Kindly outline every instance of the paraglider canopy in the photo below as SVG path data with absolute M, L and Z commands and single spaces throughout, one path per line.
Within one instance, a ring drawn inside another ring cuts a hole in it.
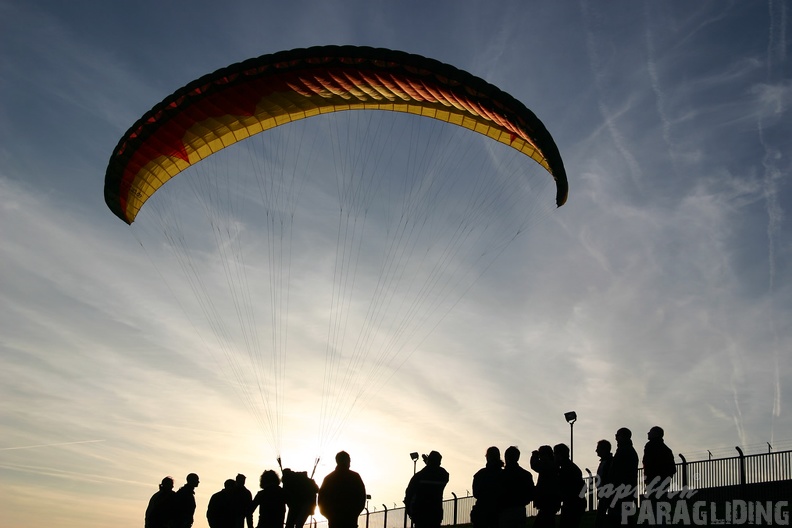
M 420 56 L 391 50 L 349 46 L 324 46 L 282 52 L 263 56 L 232 65 L 200 78 L 175 92 L 145 114 L 120 140 L 112 156 L 106 173 L 105 200 L 113 213 L 130 225 L 147 199 L 168 180 L 189 166 L 232 144 L 268 129 L 293 121 L 325 113 L 347 110 L 387 110 L 414 114 L 444 121 L 470 129 L 519 150 L 540 164 L 553 176 L 557 184 L 556 203 L 560 207 L 567 199 L 568 187 L 563 163 L 553 139 L 539 119 L 519 101 L 484 80 L 449 65 Z

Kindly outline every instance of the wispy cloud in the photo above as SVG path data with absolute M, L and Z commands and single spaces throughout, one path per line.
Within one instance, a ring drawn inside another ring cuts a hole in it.
M 106 440 L 83 440 L 85 441 L 65 442 L 53 443 L 22 446 L 6 447 L 0 447 L 0 451 L 41 448 L 52 447 L 59 447 L 69 445 L 75 445 L 80 444 L 102 442 Z

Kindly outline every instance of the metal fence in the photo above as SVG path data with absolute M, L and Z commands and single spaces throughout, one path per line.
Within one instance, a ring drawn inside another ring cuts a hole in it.
M 792 451 L 784 451 L 745 455 L 741 449 L 737 447 L 738 456 L 689 462 L 680 454 L 681 463 L 677 464 L 677 472 L 672 482 L 672 489 L 681 489 L 685 487 L 692 489 L 700 489 L 722 487 L 728 486 L 792 480 Z M 642 481 L 642 470 L 639 470 L 639 481 Z
M 677 471 L 671 482 L 671 490 L 678 491 L 686 488 L 699 490 L 732 486 L 792 480 L 792 450 L 748 455 L 744 455 L 741 449 L 737 447 L 738 456 L 689 462 L 680 454 L 682 462 L 677 464 Z M 359 528 L 409 528 L 410 522 L 403 507 L 389 509 L 383 504 L 383 510 L 372 509 L 363 511 L 358 524 Z M 470 512 L 476 498 L 470 496 L 458 497 L 452 492 L 452 498 L 443 501 L 444 516 L 442 525 L 447 526 L 470 524 Z M 587 468 L 588 477 L 584 477 L 588 510 L 596 509 L 597 504 L 594 478 Z M 526 509 L 529 517 L 534 516 L 537 510 L 530 504 Z M 313 521 L 312 528 L 325 528 L 325 522 Z M 643 483 L 643 471 L 641 467 L 638 476 L 638 481 Z

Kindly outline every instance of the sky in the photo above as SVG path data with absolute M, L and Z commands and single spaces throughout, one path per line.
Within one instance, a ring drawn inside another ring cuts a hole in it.
M 153 257 L 103 203 L 104 171 L 117 140 L 147 109 L 195 78 L 241 60 L 283 50 L 326 44 L 352 44 L 396 49 L 437 59 L 479 76 L 523 102 L 545 123 L 559 147 L 570 181 L 569 201 L 511 243 L 418 347 L 355 410 L 321 456 L 316 478 L 332 470 L 335 451 L 347 449 L 377 508 L 398 505 L 414 468 L 408 453 L 438 450 L 451 476 L 445 495 L 465 496 L 488 447 L 518 445 L 525 455 L 540 445 L 570 441 L 564 413 L 575 409 L 574 460 L 583 468 L 596 469 L 595 443 L 629 426 L 639 452 L 651 425 L 663 426 L 669 447 L 691 460 L 719 456 L 792 448 L 792 357 L 792 241 L 790 237 L 792 121 L 791 7 L 784 1 L 619 2 L 427 1 L 261 2 L 61 2 L 0 0 L 0 483 L 0 525 L 15 528 L 46 521 L 52 527 L 140 526 L 148 499 L 163 476 L 173 475 L 179 487 L 189 471 L 200 475 L 195 526 L 205 526 L 205 504 L 225 479 L 244 472 L 253 491 L 262 470 L 277 467 L 262 430 L 205 350 L 200 323 L 186 317 Z M 304 374 L 320 364 L 290 356 L 283 386 L 296 389 L 282 432 L 287 465 L 309 470 L 314 458 L 302 446 L 314 422 L 299 413 L 316 406 L 318 382 Z M 294 340 L 308 329 L 292 322 Z

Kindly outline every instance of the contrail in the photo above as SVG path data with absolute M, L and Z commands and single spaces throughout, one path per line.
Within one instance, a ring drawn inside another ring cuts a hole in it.
M 10 447 L 0 448 L 0 451 L 18 450 L 25 449 L 29 449 L 45 447 L 54 447 L 70 445 L 92 443 L 104 442 L 106 440 L 86 440 L 84 441 L 67 442 L 59 443 L 41 444 L 25 446 Z
M 777 182 L 783 175 L 777 164 L 777 160 L 781 157 L 781 152 L 766 142 L 764 137 L 763 114 L 760 113 L 757 124 L 759 141 L 766 152 L 763 161 L 766 210 L 768 217 L 767 235 L 768 243 L 768 290 L 770 297 L 770 327 L 773 339 L 773 349 L 775 360 L 774 398 L 771 419 L 771 442 L 774 438 L 776 420 L 781 414 L 781 395 L 780 360 L 779 339 L 773 310 L 774 304 L 774 293 L 776 282 L 776 257 L 777 241 L 783 216 L 783 210 L 779 204 Z M 772 1 L 769 4 L 770 26 L 768 30 L 767 68 L 768 80 L 772 82 L 776 76 L 777 66 L 786 61 L 786 5 L 782 2 L 777 3 Z M 778 108 L 776 114 L 782 111 Z
M 632 103 L 627 96 L 625 105 L 622 109 L 612 110 L 606 104 L 603 95 L 608 92 L 603 79 L 605 75 L 604 69 L 601 65 L 601 61 L 596 49 L 595 35 L 586 22 L 586 46 L 589 63 L 594 79 L 594 83 L 598 96 L 598 108 L 604 121 L 606 131 L 608 132 L 617 150 L 629 167 L 629 175 L 636 186 L 640 186 L 643 176 L 641 167 L 637 160 L 630 150 L 624 137 L 618 126 L 617 120 L 621 113 L 626 113 L 630 108 Z M 587 2 L 580 2 L 584 21 L 588 21 L 595 17 L 595 13 L 588 10 Z

